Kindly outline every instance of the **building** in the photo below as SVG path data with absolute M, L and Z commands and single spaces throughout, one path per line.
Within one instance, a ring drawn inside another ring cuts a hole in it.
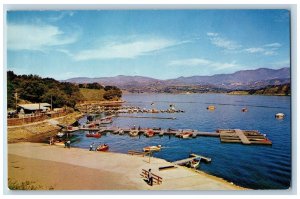
M 44 112 L 48 110 L 50 110 L 51 106 L 49 103 L 37 103 L 33 104 L 18 104 L 17 108 L 17 112 L 20 114 L 31 114 L 39 112 Z

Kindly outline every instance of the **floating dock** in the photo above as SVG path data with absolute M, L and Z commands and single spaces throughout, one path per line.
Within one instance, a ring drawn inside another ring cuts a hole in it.
M 189 162 L 196 158 L 200 158 L 200 161 L 204 160 L 206 163 L 210 163 L 211 162 L 211 158 L 206 157 L 201 155 L 195 154 L 190 154 L 190 158 L 188 158 L 180 160 L 173 162 L 172 163 L 176 165 L 184 165 Z
M 120 132 L 124 133 L 129 134 L 130 131 L 134 130 L 138 130 L 138 136 L 146 133 L 150 129 L 154 132 L 154 135 L 165 136 L 163 135 L 171 136 L 180 137 L 181 133 L 190 132 L 191 134 L 190 138 L 195 138 L 199 136 L 210 137 L 219 137 L 222 143 L 238 143 L 248 145 L 255 144 L 268 145 L 272 145 L 272 142 L 267 138 L 265 134 L 261 134 L 259 131 L 255 130 L 228 129 L 219 129 L 214 132 L 204 132 L 196 130 L 190 129 L 180 129 L 176 130 L 172 129 L 150 128 L 130 128 L 110 127 L 100 127 L 86 128 L 80 127 L 79 130 L 90 131 L 98 131 L 101 133 L 106 133 L 108 132 L 114 134 L 119 134 Z
M 249 130 L 231 129 L 220 129 L 216 131 L 220 134 L 220 138 L 221 142 L 228 143 L 240 143 L 249 145 L 250 144 L 255 144 L 272 145 L 272 142 L 265 136 L 267 135 L 260 134 L 259 131 L 255 130 Z

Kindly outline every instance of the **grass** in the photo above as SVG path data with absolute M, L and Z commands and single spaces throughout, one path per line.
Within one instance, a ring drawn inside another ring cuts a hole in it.
M 11 190 L 54 190 L 54 188 L 52 186 L 46 189 L 43 187 L 39 185 L 36 185 L 35 182 L 32 181 L 18 182 L 9 178 L 8 179 L 8 188 Z
M 104 96 L 105 90 L 103 89 L 94 89 L 80 88 L 80 93 L 83 95 L 84 99 L 84 100 L 89 101 L 104 101 L 103 94 Z

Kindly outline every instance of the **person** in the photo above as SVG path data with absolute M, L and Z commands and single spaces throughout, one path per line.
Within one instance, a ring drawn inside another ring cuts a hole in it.
M 151 185 L 149 186 L 153 186 L 153 175 L 151 171 L 151 169 L 149 169 L 148 174 L 148 183 Z
M 71 143 L 69 139 L 67 142 L 67 146 L 70 150 L 70 145 Z
M 90 151 L 94 150 L 93 149 L 94 142 L 90 144 L 89 152 Z
M 64 148 L 67 148 L 67 141 L 65 139 L 64 144 Z

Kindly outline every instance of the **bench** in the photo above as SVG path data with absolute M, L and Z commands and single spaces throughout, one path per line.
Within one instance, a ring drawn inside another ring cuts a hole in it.
M 159 185 L 160 184 L 162 184 L 162 177 L 159 176 L 152 173 L 153 179 L 153 183 L 155 183 Z M 142 173 L 140 174 L 142 178 L 143 177 L 144 179 L 148 179 L 148 173 L 150 172 L 146 171 L 148 170 L 142 169 Z

